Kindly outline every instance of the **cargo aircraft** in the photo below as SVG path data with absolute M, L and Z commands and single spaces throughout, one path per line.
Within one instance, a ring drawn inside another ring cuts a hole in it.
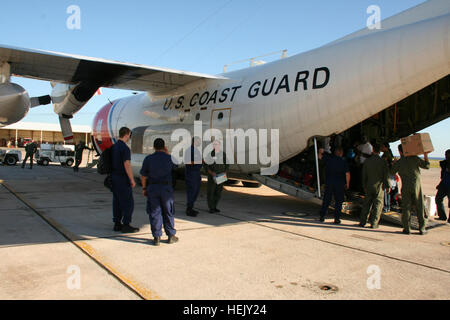
M 319 48 L 258 66 L 217 75 L 209 75 L 46 51 L 0 46 L 0 127 L 22 120 L 30 108 L 51 102 L 59 118 L 64 138 L 69 142 L 72 138 L 70 120 L 101 87 L 133 90 L 143 92 L 111 102 L 99 110 L 93 122 L 93 143 L 100 153 L 118 140 L 118 130 L 125 125 L 133 130 L 131 146 L 133 170 L 137 176 L 143 158 L 152 151 L 152 140 L 161 136 L 167 141 L 174 130 L 181 128 L 192 130 L 195 121 L 201 121 L 206 128 L 227 129 L 279 129 L 279 160 L 281 164 L 300 155 L 313 144 L 314 138 L 342 133 L 357 136 L 363 133 L 392 142 L 425 128 L 450 116 L 450 2 L 446 0 L 429 1 L 382 21 L 382 28 L 378 30 L 363 29 Z M 53 88 L 49 96 L 30 98 L 25 89 L 9 81 L 11 76 L 25 77 L 50 81 Z M 259 165 L 239 165 L 231 166 L 230 176 L 246 181 L 260 181 L 274 187 L 278 182 L 265 180 L 259 176 Z M 304 198 L 318 197 L 312 193 L 293 185 L 278 190 Z

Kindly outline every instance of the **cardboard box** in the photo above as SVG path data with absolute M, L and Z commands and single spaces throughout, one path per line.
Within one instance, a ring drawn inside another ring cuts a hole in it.
M 405 156 L 415 156 L 423 154 L 426 152 L 433 152 L 434 148 L 429 134 L 427 133 L 422 133 L 418 134 L 415 134 L 411 136 L 400 139 L 403 147 L 403 152 Z
M 427 213 L 428 217 L 435 217 L 437 209 L 435 201 L 435 196 L 425 196 L 425 212 Z

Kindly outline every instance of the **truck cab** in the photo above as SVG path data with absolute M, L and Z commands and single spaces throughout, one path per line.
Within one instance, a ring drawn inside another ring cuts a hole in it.
M 18 162 L 22 161 L 22 154 L 20 150 L 0 150 L 0 163 L 2 163 L 6 165 L 13 166 L 17 164 Z

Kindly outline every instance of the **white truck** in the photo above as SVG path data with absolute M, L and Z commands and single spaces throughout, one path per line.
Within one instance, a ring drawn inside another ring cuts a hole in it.
M 10 150 L 0 150 L 0 163 L 2 163 L 6 165 L 13 166 L 22 161 L 22 152 L 19 150 L 12 149 Z
M 71 167 L 74 163 L 75 155 L 74 146 L 57 145 L 47 144 L 41 144 L 41 148 L 37 151 L 36 156 L 36 161 L 39 165 L 48 166 L 52 162 L 58 162 L 62 165 Z

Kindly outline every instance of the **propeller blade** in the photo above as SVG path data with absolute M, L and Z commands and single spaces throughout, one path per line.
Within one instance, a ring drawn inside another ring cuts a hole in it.
M 69 119 L 59 116 L 59 120 L 61 128 L 61 131 L 64 138 L 65 142 L 69 143 L 73 143 L 73 134 L 71 124 Z

